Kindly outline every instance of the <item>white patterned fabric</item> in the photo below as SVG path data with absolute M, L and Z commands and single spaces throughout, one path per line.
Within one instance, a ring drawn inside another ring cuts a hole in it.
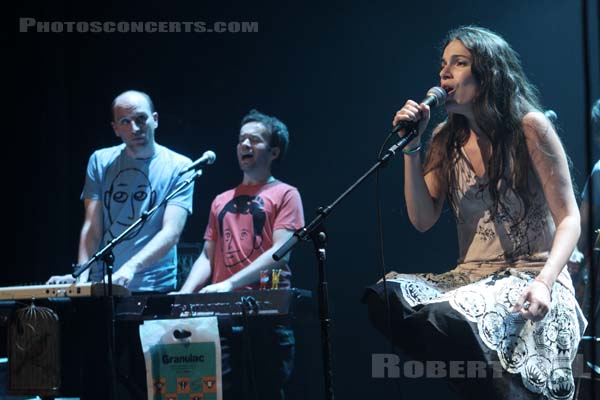
M 467 320 L 477 325 L 479 336 L 488 348 L 495 351 L 504 370 L 513 374 L 519 374 L 525 387 L 532 392 L 539 393 L 552 400 L 572 399 L 575 387 L 571 366 L 577 352 L 578 344 L 586 325 L 585 321 L 571 290 L 557 282 L 553 287 L 550 311 L 542 321 L 534 322 L 525 319 L 511 310 L 521 293 L 529 284 L 535 275 L 530 272 L 522 272 L 516 269 L 507 269 L 470 284 L 446 291 L 438 283 L 424 275 L 399 274 L 389 279 L 388 283 L 398 283 L 402 297 L 411 308 L 436 303 L 446 302 Z

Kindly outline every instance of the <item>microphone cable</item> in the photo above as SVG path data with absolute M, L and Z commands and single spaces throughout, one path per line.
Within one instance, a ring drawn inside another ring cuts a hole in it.
M 255 369 L 257 366 L 255 362 L 254 351 L 253 346 L 255 342 L 252 337 L 254 333 L 251 324 L 249 316 L 252 312 L 256 303 L 251 296 L 242 296 L 241 299 L 242 323 L 242 363 L 241 367 L 246 369 L 241 374 L 243 382 L 242 385 L 246 388 L 245 392 L 255 400 L 259 400 L 258 393 L 258 389 Z
M 379 245 L 379 261 L 383 287 L 385 310 L 385 325 L 389 332 L 390 340 L 392 336 L 391 315 L 386 275 L 387 271 L 385 260 L 385 247 L 383 223 L 382 213 L 381 198 L 380 173 L 380 169 L 377 169 L 375 176 L 375 192 L 376 210 L 377 218 L 376 216 L 377 233 Z M 378 154 L 378 160 L 380 160 L 383 155 L 384 149 L 389 141 L 396 134 L 390 132 L 380 147 Z
M 391 308 L 389 298 L 389 292 L 387 282 L 387 270 L 385 260 L 385 238 L 383 224 L 381 200 L 380 169 L 375 172 L 375 185 L 376 217 L 377 232 L 379 245 L 379 254 L 380 271 L 382 279 L 384 302 L 384 308 L 385 328 L 388 332 L 390 348 L 390 353 L 397 355 L 393 342 L 393 336 Z M 381 160 L 387 143 L 397 134 L 392 131 L 383 142 L 378 153 L 378 160 Z M 396 386 L 399 400 L 403 399 L 401 387 L 401 383 L 399 379 L 394 379 Z

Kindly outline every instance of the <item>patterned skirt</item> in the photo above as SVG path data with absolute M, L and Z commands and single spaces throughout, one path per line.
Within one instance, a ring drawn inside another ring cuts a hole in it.
M 505 268 L 483 277 L 475 277 L 467 271 L 458 268 L 443 274 L 387 274 L 387 298 L 382 281 L 367 288 L 362 301 L 368 305 L 369 317 L 374 326 L 405 353 L 417 360 L 442 362 L 450 366 L 462 365 L 462 374 L 448 370 L 448 378 L 452 386 L 466 398 L 523 399 L 573 399 L 575 388 L 572 366 L 578 349 L 579 342 L 587 323 L 583 316 L 571 289 L 557 281 L 553 286 L 550 310 L 543 320 L 534 323 L 511 310 L 524 288 L 528 286 L 538 271 L 529 271 L 525 269 Z M 478 372 L 468 370 L 469 365 L 478 365 Z M 560 277 L 565 278 L 566 269 Z

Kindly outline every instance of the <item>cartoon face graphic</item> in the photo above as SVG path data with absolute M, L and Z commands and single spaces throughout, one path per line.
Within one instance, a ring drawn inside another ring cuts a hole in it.
M 481 320 L 480 328 L 480 332 L 483 336 L 482 337 L 486 343 L 492 348 L 496 348 L 504 338 L 506 332 L 506 328 L 504 320 L 504 316 L 500 312 L 494 311 L 489 312 L 485 313 Z
M 551 372 L 548 385 L 550 394 L 557 399 L 568 399 L 572 398 L 575 387 L 574 385 L 574 381 L 571 370 L 566 368 L 557 368 Z
M 455 303 L 468 317 L 475 318 L 481 316 L 485 312 L 486 306 L 485 300 L 483 296 L 477 292 L 471 291 L 463 291 L 459 290 L 456 294 L 454 299 Z
M 206 376 L 202 378 L 203 393 L 217 393 L 217 389 L 216 378 L 215 376 Z
M 242 195 L 236 197 L 226 204 L 218 216 L 221 249 L 223 256 L 225 267 L 233 267 L 249 259 L 255 251 L 260 248 L 263 242 L 263 232 L 266 216 L 264 210 L 264 202 L 262 198 L 253 196 Z
M 166 394 L 166 378 L 162 377 L 158 378 L 153 378 L 153 382 L 154 396 L 157 396 Z
M 426 302 L 439 296 L 441 294 L 437 290 L 421 282 L 417 282 L 408 280 L 401 283 L 401 289 L 404 295 L 412 306 L 422 303 Z
M 528 284 L 520 280 L 514 283 L 517 283 L 512 285 L 504 287 L 503 291 L 504 298 L 502 302 L 504 304 L 509 308 L 512 308 L 516 303 L 520 297 L 522 292 Z
M 501 351 L 499 355 L 501 360 L 506 367 L 507 371 L 514 373 L 519 369 L 526 359 L 528 355 L 528 350 L 523 339 L 516 335 L 511 334 L 505 337 L 501 342 L 499 346 Z
M 156 194 L 152 187 L 147 175 L 139 169 L 129 168 L 121 171 L 116 175 L 108 191 L 104 193 L 104 205 L 108 212 L 110 223 L 110 227 L 109 231 L 112 237 L 116 237 L 125 229 L 138 219 L 143 211 L 150 209 L 155 204 Z M 139 229 L 131 232 L 125 239 L 130 239 L 138 233 Z
M 540 355 L 535 355 L 527 359 L 525 366 L 525 372 L 528 384 L 526 384 L 529 389 L 540 394 L 546 385 L 548 377 L 549 377 L 551 368 L 551 362 L 546 358 Z
M 177 380 L 177 392 L 178 394 L 183 393 L 190 393 L 190 378 L 188 377 L 178 377 Z

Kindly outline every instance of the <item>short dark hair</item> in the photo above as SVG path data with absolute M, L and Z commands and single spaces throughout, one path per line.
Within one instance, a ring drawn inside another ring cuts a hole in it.
M 114 108 L 116 104 L 116 100 L 123 95 L 129 93 L 135 93 L 140 95 L 145 98 L 149 105 L 150 110 L 153 114 L 155 111 L 154 103 L 148 94 L 144 92 L 136 90 L 126 90 L 118 95 L 114 98 L 111 104 L 111 119 L 115 120 L 114 119 Z
M 279 148 L 280 152 L 278 158 L 274 161 L 279 161 L 283 159 L 287 151 L 289 144 L 289 133 L 286 125 L 276 117 L 267 115 L 260 112 L 255 109 L 251 109 L 241 120 L 241 126 L 251 122 L 258 122 L 264 125 L 270 136 L 270 141 L 269 146 Z

